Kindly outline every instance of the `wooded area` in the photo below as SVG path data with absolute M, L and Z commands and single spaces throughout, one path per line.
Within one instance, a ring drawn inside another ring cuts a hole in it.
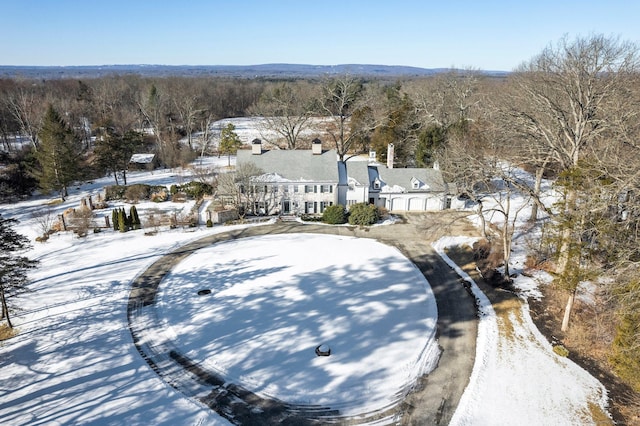
M 640 192 L 640 74 L 637 45 L 596 34 L 587 38 L 561 39 L 505 77 L 490 77 L 476 70 L 455 70 L 433 76 L 394 81 L 363 79 L 355 75 L 299 80 L 240 79 L 188 77 L 147 78 L 133 75 L 112 76 L 85 80 L 0 79 L 0 198 L 6 202 L 28 195 L 37 188 L 66 195 L 66 188 L 75 181 L 111 174 L 125 183 L 129 157 L 135 152 L 153 152 L 165 167 L 182 165 L 213 148 L 208 144 L 214 121 L 230 117 L 261 116 L 278 138 L 267 142 L 281 149 L 309 148 L 311 141 L 303 136 L 315 117 L 324 118 L 325 143 L 336 149 L 340 160 L 374 150 L 384 163 L 388 144 L 394 143 L 396 167 L 430 167 L 437 163 L 449 182 L 454 182 L 460 195 L 476 202 L 482 213 L 483 200 L 498 192 L 501 198 L 493 200 L 504 220 L 502 226 L 485 232 L 506 268 L 506 285 L 509 279 L 508 263 L 516 213 L 510 207 L 510 193 L 525 192 L 535 206 L 531 224 L 544 227 L 543 238 L 531 253 L 531 266 L 545 268 L 554 275 L 556 287 L 565 291 L 566 305 L 562 320 L 563 333 L 572 328 L 571 315 L 582 282 L 589 281 L 597 288 L 598 312 L 610 312 L 606 333 L 599 334 L 598 347 L 608 348 L 605 361 L 627 383 L 640 392 L 640 206 L 637 199 Z M 560 202 L 547 206 L 541 198 L 542 178 L 554 179 Z M 229 133 L 220 149 L 226 155 L 238 148 L 238 141 Z M 516 169 L 525 169 L 537 178 L 532 183 L 520 178 Z M 201 131 L 197 145 L 191 137 Z

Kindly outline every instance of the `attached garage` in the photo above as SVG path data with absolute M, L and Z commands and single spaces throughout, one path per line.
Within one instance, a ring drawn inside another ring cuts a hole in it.
M 425 209 L 424 205 L 425 201 L 423 198 L 410 198 L 409 201 L 409 206 L 408 210 L 411 211 L 424 211 Z
M 390 206 L 389 210 L 392 211 L 405 211 L 406 209 L 405 199 L 401 198 L 391 198 L 390 201 Z

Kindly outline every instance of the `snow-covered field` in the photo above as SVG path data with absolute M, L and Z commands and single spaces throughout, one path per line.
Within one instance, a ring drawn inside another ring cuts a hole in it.
M 270 148 L 273 144 L 284 143 L 282 135 L 270 128 L 268 120 L 261 117 L 238 117 L 236 118 L 227 118 L 216 121 L 211 125 L 209 147 L 216 147 L 219 145 L 221 130 L 229 124 L 233 124 L 235 128 L 234 131 L 238 136 L 242 143 L 248 145 L 255 139 L 260 139 Z M 304 129 L 299 134 L 302 140 L 309 141 L 317 137 L 327 142 L 326 132 L 322 129 L 327 119 L 320 117 L 312 117 L 308 122 Z M 192 142 L 196 148 L 200 148 L 203 132 L 194 133 Z M 186 137 L 182 141 L 186 143 Z
M 428 368 L 435 359 L 421 354 L 433 332 L 435 311 L 430 290 L 415 268 L 396 251 L 369 241 L 362 248 L 358 239 L 335 241 L 333 237 L 274 236 L 219 244 L 200 251 L 181 263 L 160 286 L 158 316 L 167 325 L 165 337 L 173 339 L 190 356 L 245 383 L 260 386 L 266 394 L 299 400 L 325 398 L 323 390 L 335 392 L 334 399 L 321 400 L 328 405 L 341 400 L 347 394 L 356 407 L 365 408 L 388 401 L 390 391 L 403 387 L 422 368 Z M 12 425 L 89 424 L 219 425 L 229 423 L 207 408 L 187 398 L 162 381 L 136 351 L 127 325 L 127 301 L 131 281 L 164 253 L 206 235 L 231 229 L 227 227 L 162 230 L 154 236 L 145 236 L 141 230 L 124 233 L 106 231 L 80 238 L 70 233 L 54 234 L 47 243 L 36 243 L 28 255 L 42 263 L 31 275 L 33 292 L 22 296 L 14 320 L 20 334 L 0 344 L 0 423 Z M 534 425 L 594 424 L 589 414 L 589 404 L 604 408 L 607 393 L 599 382 L 567 359 L 558 357 L 530 320 L 526 305 L 505 325 L 476 286 L 472 286 L 482 308 L 475 367 L 472 376 L 452 423 L 460 425 L 528 424 Z M 49 201 L 45 196 L 12 205 L 0 205 L 0 214 L 21 220 L 17 230 L 33 239 L 38 233 L 32 214 Z M 167 184 L 188 180 L 188 170 L 131 173 L 128 181 Z M 97 194 L 100 187 L 113 181 L 105 179 L 75 189 L 65 204 L 50 207 L 57 212 L 77 206 L 81 197 Z M 370 250 L 369 256 L 379 256 L 378 268 L 364 258 L 346 263 L 336 248 L 344 246 L 353 253 Z M 522 269 L 526 235 L 518 234 L 512 269 Z M 323 359 L 314 355 L 313 348 L 324 343 L 332 347 L 332 356 Z M 275 349 L 261 359 L 250 355 L 253 345 Z M 445 258 L 444 246 L 468 242 L 447 237 L 435 245 Z M 171 212 L 191 208 L 186 204 L 161 203 L 162 208 Z M 305 251 L 307 242 L 325 251 L 319 257 Z M 325 291 L 327 283 L 342 286 L 340 296 Z M 537 284 L 522 276 L 517 283 L 533 290 Z M 202 287 L 213 290 L 209 296 L 193 295 Z M 229 330 L 230 321 L 243 323 L 240 329 Z M 292 363 L 282 363 L 281 351 L 285 351 Z M 145 204 L 137 208 L 144 220 Z M 315 392 L 310 387 L 309 380 L 316 380 Z M 308 378 L 300 372 L 314 371 Z M 356 341 L 347 340 L 355 331 Z M 205 164 L 214 167 L 215 158 Z M 218 331 L 210 335 L 211 324 Z

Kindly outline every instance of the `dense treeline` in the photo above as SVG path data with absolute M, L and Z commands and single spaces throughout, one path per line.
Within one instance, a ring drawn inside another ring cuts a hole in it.
M 594 282 L 604 309 L 616 312 L 602 346 L 611 347 L 609 362 L 631 385 L 640 390 L 640 278 L 640 249 L 637 244 L 640 227 L 640 174 L 639 120 L 640 98 L 638 47 L 616 39 L 596 35 L 585 38 L 559 40 L 504 78 L 493 78 L 472 70 L 459 70 L 428 77 L 397 81 L 365 80 L 354 75 L 312 80 L 260 80 L 246 79 L 113 76 L 86 80 L 0 80 L 0 139 L 5 167 L 0 177 L 0 196 L 5 199 L 30 193 L 36 187 L 59 191 L 62 197 L 70 180 L 110 174 L 126 183 L 127 160 L 133 152 L 155 152 L 163 166 L 181 165 L 205 150 L 213 122 L 228 117 L 260 115 L 276 137 L 265 142 L 285 150 L 309 147 L 309 131 L 321 116 L 323 143 L 335 149 L 342 160 L 374 149 L 380 161 L 386 161 L 387 145 L 394 143 L 396 167 L 439 167 L 462 195 L 477 202 L 481 210 L 500 178 L 499 198 L 492 200 L 492 208 L 504 217 L 503 224 L 485 232 L 507 266 L 517 213 L 508 207 L 515 191 L 526 194 L 534 207 L 531 222 L 546 216 L 544 238 L 532 254 L 533 263 L 547 265 L 568 298 L 561 328 L 566 332 L 581 281 Z M 559 200 L 554 206 L 543 203 L 540 190 L 543 177 L 554 177 Z M 523 180 L 516 170 L 524 167 L 536 180 Z M 198 145 L 191 138 L 197 132 L 202 132 Z M 69 166 L 84 174 L 64 173 Z M 21 150 L 14 143 L 19 136 L 24 143 Z M 52 153 L 56 155 L 62 160 L 52 165 Z

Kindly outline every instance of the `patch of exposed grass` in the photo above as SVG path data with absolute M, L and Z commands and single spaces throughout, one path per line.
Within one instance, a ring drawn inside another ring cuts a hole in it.
M 554 345 L 553 348 L 553 352 L 562 357 L 568 357 L 569 355 L 569 350 L 567 349 L 562 345 Z
M 509 339 L 514 339 L 515 337 L 514 331 L 516 323 L 523 325 L 522 310 L 522 301 L 519 299 L 513 298 L 511 299 L 507 299 L 492 303 L 499 325 L 499 332 Z
M 446 249 L 445 254 L 455 262 L 462 269 L 466 272 L 471 275 L 470 272 L 471 271 L 475 272 L 475 261 L 473 255 L 472 249 L 468 246 L 454 246 Z
M 503 297 L 504 295 L 499 295 L 495 289 L 488 285 L 484 285 L 482 279 L 478 273 L 473 251 L 472 247 L 466 246 L 455 246 L 448 249 L 445 253 L 477 283 L 489 298 L 490 298 L 500 326 L 499 330 L 502 335 L 510 339 L 514 339 L 514 321 L 519 324 L 523 324 L 522 311 L 522 300 L 514 297 Z
M 614 425 L 614 423 L 610 417 L 607 414 L 599 405 L 589 401 L 588 406 L 591 417 L 596 425 L 601 426 L 607 426 Z
M 16 334 L 14 329 L 13 329 L 9 327 L 5 324 L 0 324 L 0 341 L 6 340 L 12 337 Z

